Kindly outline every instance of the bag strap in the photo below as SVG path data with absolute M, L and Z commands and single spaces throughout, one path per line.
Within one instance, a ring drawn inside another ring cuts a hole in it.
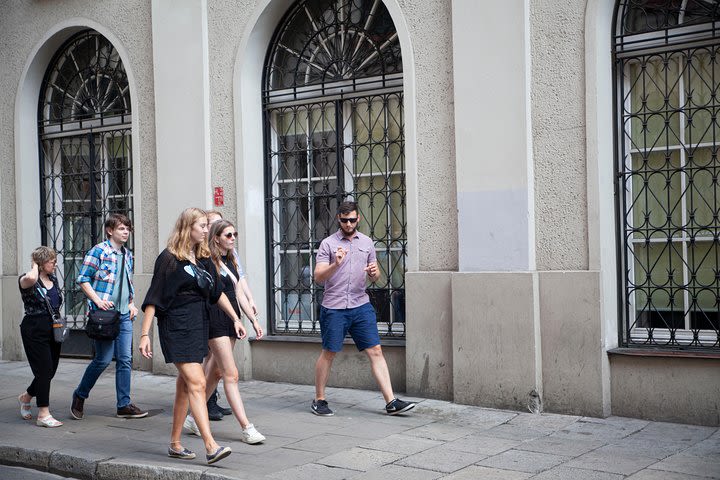
M 50 303 L 49 299 L 45 293 L 43 291 L 44 286 L 41 286 L 39 277 L 38 280 L 35 285 L 36 289 L 38 290 L 38 294 L 43 298 L 46 306 L 51 317 L 54 317 L 56 314 Z M 47 289 L 44 290 L 47 291 Z
M 123 274 L 124 274 L 126 259 L 126 249 L 123 247 L 121 247 L 121 254 L 122 258 L 120 274 L 117 278 L 119 279 L 120 283 L 120 288 L 118 297 L 118 302 L 122 302 L 122 293 L 124 282 Z

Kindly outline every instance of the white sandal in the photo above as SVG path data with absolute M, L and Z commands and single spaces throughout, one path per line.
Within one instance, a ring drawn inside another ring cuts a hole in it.
M 47 416 L 42 418 L 38 417 L 36 423 L 37 426 L 51 428 L 59 427 L 63 425 L 63 423 L 55 419 L 51 414 Z
M 22 395 L 21 394 L 18 398 L 18 403 L 20 410 L 20 415 L 23 420 L 28 420 L 32 419 L 31 403 L 29 402 L 23 402 L 21 399 Z

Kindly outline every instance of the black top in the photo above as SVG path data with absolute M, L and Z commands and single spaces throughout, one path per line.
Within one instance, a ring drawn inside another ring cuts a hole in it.
M 216 303 L 222 293 L 222 284 L 218 280 L 218 276 L 214 265 L 209 258 L 198 259 L 196 266 L 187 260 L 179 260 L 165 248 L 156 260 L 152 280 L 142 306 L 144 312 L 147 305 L 154 305 L 156 309 L 156 317 L 163 318 L 171 307 L 177 307 L 192 301 L 197 301 L 199 296 L 211 303 Z
M 40 281 L 25 290 L 20 285 L 20 280 L 27 274 L 23 274 L 18 279 L 18 285 L 20 290 L 25 312 L 25 315 L 49 315 L 48 309 L 43 295 L 48 295 L 53 309 L 58 313 L 62 300 L 62 296 L 56 276 L 51 274 L 49 277 L 53 284 L 53 287 L 47 291 Z M 42 290 L 38 292 L 38 286 Z
M 236 288 L 235 284 L 225 270 L 221 268 L 218 272 L 221 280 L 223 293 L 225 293 L 239 318 L 241 314 L 237 299 L 235 288 Z M 230 259 L 230 255 L 222 256 L 221 260 L 226 267 L 230 270 L 235 277 L 239 281 L 237 268 Z

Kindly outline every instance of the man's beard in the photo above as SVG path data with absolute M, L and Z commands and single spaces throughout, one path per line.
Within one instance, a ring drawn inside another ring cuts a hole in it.
M 350 232 L 345 229 L 341 228 L 342 231 L 345 236 L 351 236 L 355 234 L 357 229 L 357 225 L 355 225 Z

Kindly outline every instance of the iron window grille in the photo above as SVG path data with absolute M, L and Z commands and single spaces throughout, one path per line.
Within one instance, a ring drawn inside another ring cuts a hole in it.
M 701 350 L 720 350 L 720 197 L 718 152 L 720 129 L 718 124 L 720 76 L 720 8 L 717 1 L 695 0 L 621 0 L 616 5 L 613 45 L 615 114 L 615 135 L 616 208 L 619 225 L 618 241 L 620 309 L 619 341 L 622 346 Z
M 127 76 L 118 52 L 108 40 L 96 31 L 86 30 L 75 35 L 64 43 L 53 58 L 45 74 L 40 93 L 38 117 L 41 209 L 40 220 L 42 242 L 58 251 L 58 275 L 65 298 L 64 306 L 71 328 L 83 328 L 86 298 L 75 282 L 85 254 L 94 245 L 105 239 L 104 220 L 109 213 L 124 213 L 132 219 L 133 205 L 130 93 Z M 129 245 L 132 249 L 132 236 Z
M 263 84 L 266 214 L 269 313 L 272 333 L 279 335 L 319 335 L 319 309 L 324 289 L 312 281 L 316 251 L 322 239 L 338 230 L 335 218 L 337 206 L 345 199 L 355 199 L 363 219 L 358 228 L 375 241 L 381 278 L 367 290 L 377 314 L 379 332 L 386 337 L 405 337 L 404 281 L 407 238 L 402 75 L 402 58 L 396 29 L 386 8 L 381 0 L 300 0 L 290 8 L 275 33 L 267 55 Z

